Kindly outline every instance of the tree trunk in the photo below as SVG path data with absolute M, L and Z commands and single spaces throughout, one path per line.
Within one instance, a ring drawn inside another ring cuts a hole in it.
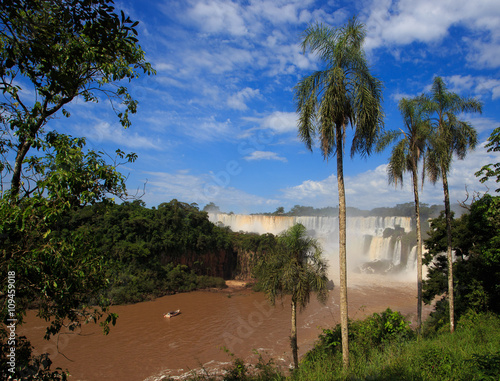
M 297 333 L 297 325 L 296 321 L 297 311 L 297 301 L 292 298 L 291 306 L 292 308 L 292 319 L 291 334 L 290 338 L 293 358 L 294 364 L 294 368 L 298 370 L 298 354 Z
M 448 271 L 448 288 L 449 310 L 450 328 L 450 332 L 453 333 L 455 328 L 454 313 L 454 295 L 453 272 L 452 243 L 452 231 L 451 227 L 452 221 L 450 206 L 449 195 L 449 191 L 447 178 L 446 171 L 442 170 L 442 174 L 444 195 L 445 211 L 447 234 L 447 249 Z
M 414 163 L 412 172 L 413 178 L 413 185 L 415 205 L 416 224 L 417 238 L 417 332 L 419 336 L 421 334 L 422 316 L 422 238 L 421 233 L 420 210 L 419 205 L 418 184 L 418 180 L 417 165 Z
M 343 141 L 341 131 L 337 131 L 336 137 L 337 153 L 337 172 L 339 203 L 339 256 L 340 278 L 340 303 L 341 325 L 342 347 L 343 361 L 344 369 L 348 369 L 349 363 L 348 323 L 348 311 L 347 288 L 346 250 L 346 207 L 344 183 L 343 172 Z
M 12 196 L 16 197 L 19 195 L 21 183 L 22 164 L 31 146 L 28 139 L 23 138 L 18 146 L 18 148 L 14 166 L 12 178 L 11 183 L 11 192 Z

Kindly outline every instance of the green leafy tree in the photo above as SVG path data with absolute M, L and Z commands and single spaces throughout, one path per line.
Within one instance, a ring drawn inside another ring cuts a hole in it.
M 116 85 L 120 80 L 136 78 L 140 72 L 151 74 L 153 70 L 150 64 L 145 61 L 144 53 L 138 43 L 135 27 L 138 23 L 132 21 L 122 13 L 118 16 L 110 0 L 83 1 L 79 0 L 15 0 L 5 0 L 0 7 L 0 88 L 4 95 L 0 103 L 0 120 L 3 131 L 3 149 L 10 151 L 14 158 L 13 166 L 8 160 L 3 164 L 12 174 L 10 191 L 14 197 L 21 192 L 25 160 L 30 149 L 41 147 L 47 123 L 59 114 L 69 117 L 69 113 L 64 107 L 77 98 L 86 102 L 98 102 L 100 96 L 110 100 L 124 128 L 130 126 L 129 113 L 136 113 L 137 103 L 130 95 L 126 87 Z M 124 107 L 117 107 L 116 102 L 122 103 Z M 27 178 L 25 186 L 31 184 Z
M 494 197 L 487 194 L 470 204 L 469 211 L 457 219 L 452 219 L 452 248 L 457 256 L 454 265 L 455 315 L 457 319 L 468 310 L 479 312 L 489 311 L 500 314 L 500 197 Z M 424 242 L 428 250 L 425 261 L 429 266 L 428 276 L 424 284 L 424 299 L 426 303 L 431 303 L 436 296 L 447 295 L 438 301 L 429 321 L 429 327 L 436 329 L 449 323 L 449 303 L 447 299 L 448 281 L 448 271 L 446 251 L 447 245 L 447 230 L 445 213 L 441 213 L 439 217 L 432 220 L 429 236 Z
M 297 308 L 304 308 L 309 302 L 311 293 L 316 291 L 319 302 L 325 303 L 327 295 L 327 267 L 321 256 L 322 251 L 318 242 L 306 235 L 306 228 L 301 224 L 296 224 L 280 235 L 274 249 L 260 261 L 256 271 L 258 275 L 260 285 L 269 297 L 270 302 L 274 305 L 277 298 L 282 298 L 286 295 L 291 295 L 291 345 L 294 363 L 294 367 L 298 369 L 297 324 L 296 326 Z
M 483 176 L 479 179 L 483 183 L 492 178 L 496 178 L 495 182 L 500 183 L 500 162 L 498 163 L 493 163 L 485 165 L 477 172 L 474 174 L 478 177 Z M 488 152 L 500 152 L 500 127 L 497 127 L 491 134 L 489 138 L 488 137 L 488 142 L 485 146 Z M 495 192 L 500 192 L 500 188 L 496 188 Z
M 282 215 L 286 212 L 285 211 L 284 207 L 281 206 L 277 208 L 276 211 L 272 214 L 278 215 Z
M 455 154 L 460 160 L 465 157 L 468 150 L 473 149 L 477 143 L 477 132 L 469 123 L 459 119 L 457 114 L 463 112 L 482 112 L 482 103 L 474 98 L 462 98 L 457 94 L 449 91 L 441 77 L 436 77 L 433 83 L 430 96 L 425 96 L 421 99 L 430 115 L 430 120 L 433 126 L 433 133 L 430 140 L 432 148 L 427 151 L 426 162 L 429 179 L 434 183 L 440 178 L 442 179 L 444 195 L 445 213 L 447 224 L 447 235 L 448 243 L 447 247 L 448 269 L 448 285 L 450 321 L 450 331 L 454 332 L 455 323 L 454 314 L 453 269 L 451 224 L 452 220 L 449 196 L 448 175 Z
M 64 221 L 73 210 L 86 203 L 109 202 L 107 196 L 111 193 L 121 196 L 125 189 L 124 179 L 114 165 L 106 164 L 103 158 L 93 151 L 83 153 L 84 139 L 70 139 L 65 135 L 50 133 L 47 145 L 43 145 L 46 155 L 31 163 L 42 176 L 33 185 L 30 197 L 25 196 L 14 202 L 8 197 L 0 198 L 0 264 L 2 288 L 0 318 L 3 323 L 14 318 L 16 325 L 22 324 L 27 308 L 36 308 L 39 316 L 49 322 L 45 337 L 58 333 L 64 324 L 72 331 L 85 322 L 97 321 L 106 313 L 106 319 L 103 324 L 106 333 L 109 329 L 108 323 L 116 321 L 116 314 L 109 313 L 107 300 L 103 296 L 103 291 L 109 286 L 105 273 L 108 261 L 105 255 L 100 255 L 94 237 L 84 230 L 67 230 Z M 21 359 L 17 364 L 14 375 L 21 376 L 38 372 L 31 369 L 38 360 Z M 9 308 L 9 300 L 7 296 L 7 274 L 15 274 L 15 310 Z M 6 326 L 1 326 L 0 331 L 2 342 L 7 338 Z
M 212 202 L 208 203 L 210 204 L 205 205 L 205 206 L 202 210 L 208 213 L 221 213 L 220 208 Z
M 356 153 L 364 155 L 370 154 L 374 143 L 383 124 L 383 114 L 381 105 L 382 95 L 382 83 L 371 75 L 362 46 L 366 33 L 364 26 L 354 18 L 341 28 L 331 28 L 321 25 L 313 25 L 305 31 L 302 46 L 304 52 L 309 50 L 317 55 L 327 67 L 302 79 L 295 87 L 295 98 L 299 115 L 298 128 L 299 137 L 311 151 L 313 143 L 317 135 L 323 158 L 328 159 L 331 155 L 336 155 L 339 202 L 339 251 L 341 300 L 340 300 L 344 366 L 348 367 L 349 362 L 346 251 L 346 208 L 343 168 L 344 146 L 349 124 L 355 131 L 351 147 L 351 157 Z
M 71 330 L 88 321 L 97 321 L 106 314 L 103 324 L 106 333 L 109 329 L 108 323 L 115 323 L 116 315 L 109 312 L 102 291 L 109 285 L 106 276 L 107 259 L 98 252 L 94 239 L 86 229 L 68 230 L 65 221 L 74 210 L 88 204 L 111 203 L 110 196 L 125 197 L 125 178 L 116 170 L 120 162 L 133 162 L 136 156 L 118 150 L 115 162 L 107 165 L 105 153 L 85 149 L 85 139 L 68 136 L 48 128 L 49 121 L 60 115 L 69 117 L 67 106 L 77 98 L 86 102 L 96 102 L 102 98 L 109 99 L 124 128 L 130 125 L 129 114 L 136 112 L 137 103 L 119 81 L 136 78 L 140 73 L 153 74 L 152 66 L 145 61 L 143 51 L 138 44 L 136 24 L 123 14 L 117 14 L 110 0 L 46 0 L 20 1 L 4 0 L 0 6 L 0 87 L 3 95 L 0 101 L 0 145 L 2 180 L 10 176 L 9 186 L 4 189 L 3 182 L 0 200 L 0 264 L 2 277 L 0 298 L 2 323 L 13 316 L 20 325 L 28 308 L 36 308 L 39 316 L 48 321 L 47 338 L 56 333 L 66 324 Z M 64 377 L 50 374 L 50 362 L 34 358 L 16 362 L 15 373 L 1 374 L 21 379 L 40 378 L 35 367 L 43 367 L 49 378 Z M 14 312 L 9 309 L 6 286 L 8 273 L 15 274 L 16 307 Z M 0 332 L 3 344 L 8 334 L 3 325 Z M 26 356 L 31 356 L 30 343 L 24 343 Z M 29 157 L 30 150 L 37 152 Z
M 418 162 L 423 159 L 427 147 L 430 131 L 430 127 L 425 118 L 425 111 L 419 98 L 402 98 L 399 103 L 399 108 L 403 118 L 404 128 L 399 131 L 387 132 L 380 141 L 377 148 L 381 150 L 393 141 L 399 139 L 395 146 L 393 147 L 387 170 L 390 183 L 403 185 L 403 178 L 405 173 L 409 172 L 412 176 L 414 199 L 414 208 L 416 221 L 417 241 L 417 288 L 418 292 L 417 309 L 417 329 L 420 331 L 422 320 L 422 241 L 420 209 L 418 186 Z

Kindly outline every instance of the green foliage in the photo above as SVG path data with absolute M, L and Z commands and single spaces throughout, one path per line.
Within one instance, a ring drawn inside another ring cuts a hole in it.
M 248 241 L 257 243 L 264 239 L 253 235 L 246 237 L 242 234 L 234 234 L 227 229 L 216 226 L 209 221 L 207 213 L 199 211 L 196 205 L 173 200 L 162 204 L 155 208 L 146 208 L 142 201 L 126 202 L 119 205 L 108 205 L 96 204 L 79 209 L 70 215 L 65 224 L 69 231 L 87 231 L 94 238 L 100 254 L 108 259 L 107 273 L 109 280 L 108 295 L 113 304 L 133 303 L 167 294 L 211 287 L 226 287 L 223 278 L 231 278 L 237 271 L 235 250 Z
M 382 83 L 372 76 L 363 49 L 363 41 L 366 35 L 365 26 L 353 17 L 344 27 L 332 28 L 319 24 L 312 25 L 303 33 L 302 50 L 316 52 L 326 67 L 324 70 L 318 71 L 302 79 L 295 87 L 295 100 L 299 117 L 299 137 L 306 145 L 308 149 L 312 149 L 313 140 L 318 137 L 320 148 L 325 159 L 336 152 L 342 155 L 343 147 L 338 147 L 338 141 L 343 143 L 348 123 L 355 129 L 351 153 L 370 154 L 374 142 L 383 124 L 383 114 L 381 105 L 382 95 Z
M 413 174 L 413 184 L 417 178 L 418 164 L 423 158 L 427 148 L 429 136 L 431 131 L 429 122 L 425 118 L 425 110 L 419 97 L 409 99 L 405 98 L 400 100 L 399 107 L 404 123 L 404 130 L 396 131 L 388 131 L 381 137 L 378 143 L 377 150 L 382 151 L 390 143 L 397 141 L 392 150 L 387 170 L 390 183 L 403 185 L 403 177 L 405 173 Z M 414 184 L 414 188 L 418 185 Z
M 60 368 L 53 370 L 50 369 L 52 362 L 47 353 L 35 356 L 33 353 L 33 348 L 25 336 L 16 336 L 15 368 L 15 372 L 10 372 L 11 367 L 10 360 L 7 355 L 10 351 L 10 347 L 7 342 L 0 342 L 0 378 L 6 380 L 10 380 L 13 374 L 19 375 L 18 380 L 29 381 L 51 381 L 58 380 L 65 381 L 69 379 L 67 372 L 63 372 Z
M 255 270 L 261 289 L 265 291 L 272 303 L 277 299 L 289 294 L 302 308 L 309 302 L 311 292 L 317 292 L 318 299 L 324 301 L 327 293 L 326 263 L 321 258 L 321 248 L 318 242 L 306 236 L 305 226 L 296 224 L 280 235 L 275 246 L 261 258 Z
M 468 361 L 473 369 L 475 369 L 475 379 L 483 381 L 489 380 L 494 381 L 498 380 L 500 373 L 500 350 L 495 353 L 485 354 L 473 354 L 471 359 L 465 361 Z
M 457 259 L 454 265 L 455 291 L 455 311 L 457 318 L 468 310 L 500 312 L 500 197 L 494 197 L 487 194 L 470 206 L 470 212 L 452 221 L 452 243 Z M 444 214 L 431 221 L 430 237 L 424 242 L 429 252 L 426 256 L 426 263 L 433 263 L 429 268 L 427 279 L 424 283 L 424 299 L 428 304 L 437 296 L 447 292 L 447 268 L 446 259 L 443 253 L 446 247 L 446 232 Z M 431 314 L 427 327 L 432 331 L 438 330 L 441 325 L 446 323 L 447 307 L 444 306 L 446 298 L 437 302 L 435 310 Z
M 217 380 L 234 379 L 251 381 L 264 380 L 316 381 L 375 380 L 383 381 L 404 380 L 443 381 L 441 380 L 472 381 L 498 380 L 500 372 L 500 319 L 497 315 L 489 314 L 468 313 L 459 320 L 454 335 L 446 331 L 430 338 L 418 338 L 407 330 L 407 324 L 398 312 L 387 310 L 374 320 L 389 322 L 387 330 L 378 323 L 373 324 L 365 323 L 372 320 L 373 316 L 357 324 L 367 328 L 364 332 L 359 331 L 358 336 L 371 331 L 377 339 L 371 344 L 367 342 L 362 351 L 357 344 L 351 354 L 351 367 L 343 370 L 341 353 L 332 353 L 332 348 L 320 345 L 322 334 L 315 348 L 307 354 L 300 364 L 299 368 L 288 374 L 276 367 L 271 360 L 265 362 L 259 354 L 259 363 L 253 367 L 236 358 L 222 375 L 195 375 L 189 380 Z M 335 341 L 340 341 L 338 333 Z M 387 319 L 381 318 L 385 314 Z
M 491 179 L 496 179 L 496 183 L 500 183 L 500 163 L 492 163 L 483 166 L 479 171 L 475 173 L 475 176 L 479 177 L 482 176 L 479 180 L 483 183 Z M 493 131 L 488 139 L 488 142 L 485 146 L 488 152 L 500 152 L 500 126 L 493 130 Z M 495 192 L 500 192 L 500 188 L 496 188 Z
M 349 322 L 349 343 L 351 353 L 358 354 L 368 354 L 372 349 L 377 348 L 381 349 L 389 343 L 405 341 L 413 338 L 414 334 L 410 327 L 409 323 L 399 312 L 388 309 L 381 313 L 375 313 L 364 320 L 352 321 Z M 330 354 L 334 355 L 342 351 L 341 328 L 340 323 L 333 329 L 324 329 L 312 351 L 307 354 L 306 359 L 310 360 L 317 356 L 317 353 L 325 351 Z
M 110 100 L 116 113 L 124 127 L 130 126 L 129 114 L 136 112 L 137 102 L 131 98 L 125 86 L 116 86 L 120 80 L 137 78 L 140 72 L 147 74 L 155 73 L 150 64 L 145 61 L 145 54 L 138 44 L 136 28 L 136 23 L 122 13 L 118 16 L 110 0 L 87 1 L 75 0 L 70 1 L 26 0 L 17 1 L 5 0 L 0 9 L 0 88 L 4 95 L 4 101 L 0 103 L 2 147 L 5 156 L 10 150 L 15 158 L 14 166 L 7 160 L 1 166 L 12 173 L 11 188 L 12 194 L 30 193 L 29 189 L 20 189 L 25 178 L 24 188 L 30 186 L 30 177 L 25 174 L 25 160 L 31 148 L 44 149 L 43 144 L 47 141 L 44 129 L 48 122 L 60 113 L 69 118 L 69 112 L 64 108 L 77 97 L 87 102 L 98 102 L 100 95 Z M 113 104 L 117 100 L 124 106 L 119 108 Z M 37 97 L 33 101 L 33 92 Z
M 342 370 L 342 359 L 340 353 L 332 353 L 331 348 L 316 346 L 313 351 L 309 352 L 298 370 L 293 373 L 289 379 L 294 381 L 305 380 L 426 380 L 430 381 L 453 380 L 498 380 L 499 370 L 500 320 L 497 315 L 472 313 L 462 317 L 458 322 L 456 332 L 452 334 L 445 330 L 441 333 L 432 337 L 415 340 L 417 336 L 412 334 L 408 339 L 387 341 L 382 345 L 367 345 L 362 352 L 357 345 L 354 346 L 350 369 Z
M 144 58 L 144 53 L 137 43 L 136 22 L 116 12 L 110 0 L 83 1 L 7 0 L 0 5 L 0 86 L 3 96 L 0 106 L 0 147 L 2 179 L 0 201 L 0 268 L 1 274 L 0 321 L 15 317 L 19 325 L 28 308 L 36 308 L 38 315 L 48 322 L 46 337 L 56 334 L 64 324 L 71 330 L 88 321 L 96 321 L 107 313 L 108 301 L 102 293 L 110 285 L 105 271 L 110 263 L 106 253 L 101 252 L 89 228 L 70 229 L 68 223 L 72 215 L 88 204 L 110 204 L 110 195 L 121 197 L 126 194 L 123 176 L 117 171 L 118 161 L 133 162 L 137 156 L 117 150 L 115 162 L 111 165 L 106 163 L 106 154 L 85 149 L 85 139 L 71 137 L 46 128 L 50 120 L 60 115 L 69 117 L 66 106 L 76 98 L 89 102 L 97 102 L 100 96 L 108 98 L 123 126 L 130 126 L 129 114 L 136 112 L 137 102 L 132 99 L 126 88 L 118 85 L 119 80 L 136 78 L 140 72 L 150 74 L 154 71 Z M 49 358 L 43 356 L 37 359 L 29 349 L 20 352 L 16 360 L 27 369 L 39 365 L 40 379 L 51 379 Z M 7 308 L 7 274 L 15 274 L 15 316 Z M 116 320 L 116 315 L 108 314 L 102 324 L 105 334 Z M 10 188 L 4 192 L 3 180 L 11 174 Z M 0 334 L 3 344 L 6 337 L 6 329 L 2 324 Z M 27 154 L 34 148 L 37 152 L 32 157 Z M 25 380 L 35 376 L 20 374 Z M 66 377 L 53 374 L 53 379 Z M 118 110 L 117 101 L 122 104 Z
M 482 112 L 482 103 L 474 98 L 470 98 L 460 97 L 459 95 L 448 90 L 442 78 L 438 76 L 434 78 L 430 95 L 423 95 L 420 99 L 428 114 L 428 117 L 433 126 L 433 130 L 429 140 L 431 149 L 426 152 L 426 168 L 429 179 L 434 183 L 440 178 L 445 180 L 450 169 L 454 154 L 460 159 L 464 159 L 469 149 L 474 149 L 477 143 L 477 132 L 471 124 L 459 119 L 459 114 L 465 112 Z M 449 191 L 446 188 L 445 193 Z

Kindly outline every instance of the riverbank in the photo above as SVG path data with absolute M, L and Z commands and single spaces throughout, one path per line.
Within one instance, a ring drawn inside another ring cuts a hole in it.
M 129 305 L 113 306 L 110 311 L 119 315 L 116 326 L 112 327 L 109 336 L 103 336 L 100 327 L 94 324 L 85 325 L 77 333 L 63 332 L 49 342 L 43 340 L 46 324 L 30 310 L 20 333 L 28 337 L 39 354 L 49 352 L 54 362 L 53 367 L 67 368 L 72 375 L 71 380 L 85 380 L 118 379 L 125 381 L 159 380 L 163 377 L 177 377 L 189 375 L 192 370 L 206 369 L 212 372 L 226 368 L 232 359 L 222 348 L 226 348 L 236 357 L 254 365 L 258 360 L 255 349 L 267 359 L 272 358 L 286 369 L 291 362 L 289 341 L 290 329 L 290 302 L 288 298 L 272 307 L 263 293 L 254 292 L 248 281 L 228 281 L 228 287 L 215 292 L 199 291 L 165 296 L 154 300 Z M 408 283 L 394 283 L 366 275 L 363 284 L 354 280 L 348 292 L 349 302 L 349 314 L 352 319 L 359 319 L 389 307 L 400 312 L 412 321 L 416 313 L 416 286 Z M 320 305 L 313 296 L 310 303 L 298 316 L 299 355 L 303 356 L 313 345 L 324 328 L 334 327 L 340 320 L 339 305 L 339 290 L 337 286 L 330 292 L 326 305 Z M 172 319 L 163 318 L 164 312 L 181 308 L 182 314 Z M 424 307 L 424 315 L 429 314 L 430 308 Z
M 350 368 L 344 371 L 342 355 L 340 348 L 322 343 L 318 345 L 302 359 L 296 371 L 278 366 L 274 360 L 260 357 L 257 366 L 246 364 L 240 359 L 233 359 L 223 370 L 212 372 L 197 372 L 177 378 L 163 378 L 156 381 L 164 381 L 176 379 L 203 381 L 237 380 L 256 381 L 315 381 L 320 380 L 339 381 L 348 379 L 381 381 L 394 380 L 419 380 L 438 381 L 451 379 L 459 381 L 478 380 L 497 380 L 500 373 L 500 316 L 490 313 L 477 313 L 469 311 L 458 322 L 455 333 L 451 334 L 446 329 L 439 333 L 417 338 L 417 334 L 400 325 L 396 332 L 391 325 L 375 323 L 380 319 L 393 322 L 400 321 L 401 315 L 391 311 L 386 311 L 382 314 L 375 314 L 365 319 L 351 322 L 350 333 Z

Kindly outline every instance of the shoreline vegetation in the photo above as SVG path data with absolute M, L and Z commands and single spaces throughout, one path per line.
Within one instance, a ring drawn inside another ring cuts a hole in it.
M 274 359 L 255 351 L 258 363 L 252 364 L 246 363 L 225 349 L 232 362 L 223 369 L 211 371 L 203 367 L 181 377 L 162 377 L 159 381 L 171 381 L 179 379 L 191 381 L 263 381 L 348 380 L 427 380 L 431 381 L 454 380 L 497 380 L 500 375 L 500 319 L 498 315 L 490 313 L 478 313 L 471 310 L 459 319 L 455 333 L 451 334 L 446 326 L 434 333 L 428 332 L 424 321 L 424 335 L 419 337 L 415 331 L 409 327 L 409 323 L 399 312 L 388 309 L 380 313 L 375 313 L 362 320 L 349 320 L 350 333 L 351 364 L 348 370 L 343 370 L 339 323 L 334 329 L 324 329 L 312 349 L 302 356 L 298 369 L 288 368 L 277 364 Z
M 208 220 L 208 212 L 221 212 L 216 205 L 209 204 L 202 210 L 195 204 L 184 203 L 174 199 L 149 209 L 140 200 L 110 205 L 92 205 L 69 212 L 64 218 L 62 235 L 68 235 L 75 232 L 93 236 L 92 248 L 99 256 L 103 257 L 107 264 L 108 288 L 103 291 L 112 305 L 136 303 L 175 293 L 211 288 L 224 288 L 224 280 L 233 279 L 254 279 L 253 268 L 257 260 L 276 244 L 276 237 L 272 234 L 262 234 L 232 231 L 227 227 L 215 225 Z M 384 216 L 390 213 L 403 216 L 408 215 L 412 205 L 403 204 L 392 208 L 379 208 L 368 214 Z M 331 209 L 325 210 L 296 206 L 284 216 L 302 215 L 308 211 L 312 216 L 331 212 Z M 437 207 L 427 207 L 430 216 L 437 214 Z

